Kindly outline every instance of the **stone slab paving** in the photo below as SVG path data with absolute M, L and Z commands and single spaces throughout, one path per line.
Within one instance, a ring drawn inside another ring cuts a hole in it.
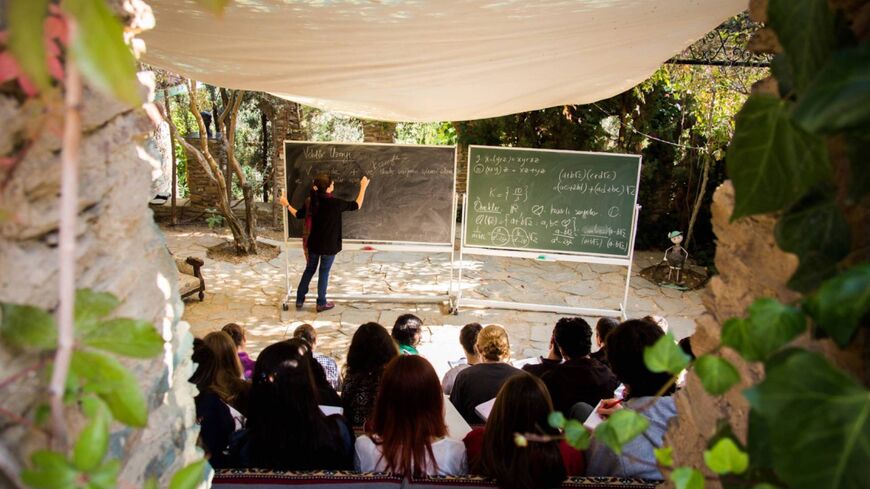
M 284 254 L 273 260 L 246 264 L 233 264 L 206 258 L 207 248 L 230 238 L 209 231 L 163 229 L 169 247 L 175 255 L 200 257 L 205 260 L 206 297 L 202 303 L 194 300 L 186 302 L 183 319 L 189 322 L 194 335 L 203 336 L 229 322 L 236 322 L 245 326 L 248 332 L 248 350 L 254 358 L 265 346 L 288 336 L 302 321 L 312 324 L 318 332 L 318 350 L 343 362 L 351 337 L 359 325 L 373 320 L 389 328 L 400 314 L 413 313 L 421 317 L 426 327 L 421 351 L 441 374 L 449 368 L 447 362 L 463 355 L 458 340 L 460 327 L 470 322 L 503 324 L 509 333 L 515 359 L 525 358 L 546 353 L 552 327 L 562 315 L 553 313 L 489 309 L 463 308 L 456 314 L 450 314 L 446 305 L 433 303 L 337 302 L 335 309 L 318 314 L 314 310 L 316 276 L 304 310 L 283 312 L 281 306 L 285 293 Z M 565 262 L 543 262 L 506 257 L 468 256 L 464 263 L 463 293 L 465 297 L 521 302 L 530 302 L 617 309 L 623 295 L 625 267 Z M 334 294 L 440 294 L 447 290 L 451 280 L 451 266 L 447 254 L 343 251 L 337 257 L 332 270 L 329 291 Z M 661 260 L 661 252 L 639 252 L 635 255 L 628 305 L 630 318 L 649 314 L 665 317 L 677 339 L 694 333 L 694 320 L 704 312 L 699 291 L 684 292 L 661 288 L 637 275 L 640 270 Z M 305 265 L 301 249 L 292 248 L 288 251 L 291 284 L 294 288 Z M 598 317 L 585 317 L 593 326 Z

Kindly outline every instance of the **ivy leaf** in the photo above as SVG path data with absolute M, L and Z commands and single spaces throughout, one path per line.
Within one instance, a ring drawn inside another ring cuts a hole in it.
M 836 43 L 835 17 L 828 7 L 827 0 L 769 0 L 767 13 L 768 23 L 776 33 L 779 41 L 788 55 L 794 77 L 794 86 L 801 94 L 810 84 L 827 60 Z
M 119 460 L 115 459 L 108 461 L 97 469 L 90 472 L 89 475 L 89 481 L 87 489 L 114 489 L 118 487 L 118 476 L 120 471 L 121 465 Z
M 97 468 L 108 450 L 110 421 L 109 414 L 104 404 L 100 401 L 92 398 L 84 399 L 86 413 L 91 419 L 81 432 L 73 448 L 73 463 L 76 468 L 84 472 L 90 472 Z
M 800 265 L 789 285 L 796 290 L 808 292 L 818 286 L 821 281 L 833 275 L 836 270 L 836 263 L 849 254 L 851 241 L 851 232 L 843 214 L 834 201 L 833 192 L 828 190 L 812 191 L 790 207 L 778 221 L 775 228 L 775 236 L 778 246 L 785 251 L 799 255 Z
M 729 474 L 742 474 L 747 470 L 749 460 L 748 455 L 739 448 L 731 438 L 722 438 L 714 445 L 712 449 L 704 451 L 704 459 L 707 466 L 715 473 L 720 475 Z
M 136 71 L 136 61 L 131 51 L 124 41 L 122 25 L 105 2 L 86 0 L 65 0 L 62 4 L 64 9 L 77 21 L 78 28 L 70 41 L 70 52 L 76 64 L 88 80 L 99 89 L 129 104 L 137 106 L 142 103 Z
M 708 355 L 702 355 L 695 363 L 694 368 L 696 373 L 699 377 L 706 391 L 713 395 L 719 395 L 723 394 L 740 381 L 740 375 L 736 368 L 727 360 L 718 356 Z
M 689 364 L 690 358 L 677 344 L 672 334 L 668 333 L 661 337 L 651 346 L 645 347 L 643 356 L 645 364 L 648 369 L 653 372 L 667 372 L 673 375 L 677 375 Z
M 137 427 L 144 427 L 147 421 L 147 405 L 136 378 L 116 360 L 100 353 L 80 351 L 76 350 L 73 354 L 71 362 L 71 370 L 83 380 L 85 392 L 94 392 L 105 402 L 115 419 L 127 425 Z
M 784 305 L 773 299 L 767 298 L 757 299 L 748 309 L 749 316 L 746 320 L 736 319 L 729 319 L 722 327 L 722 343 L 732 348 L 741 354 L 748 361 L 763 361 L 803 332 L 806 328 L 805 317 L 800 311 L 792 307 Z
M 834 54 L 799 101 L 793 113 L 793 119 L 804 129 L 810 132 L 821 134 L 829 134 L 864 127 L 870 124 L 870 45 L 864 44 L 852 48 L 840 50 Z
M 0 304 L 0 312 L 2 312 L 2 322 L 0 322 L 0 335 L 6 343 L 17 348 L 25 350 L 50 350 L 57 347 L 57 330 L 53 316 L 43 310 L 33 306 L 9 304 Z
M 158 485 L 157 480 L 155 477 L 150 477 L 145 480 L 145 481 L 142 489 L 158 489 Z
M 620 409 L 615 412 L 605 421 L 597 426 L 595 430 L 595 437 L 600 441 L 609 447 L 617 454 L 621 454 L 623 446 L 645 431 L 649 427 L 649 422 L 647 418 L 630 409 Z
M 820 487 L 839 489 L 866 487 L 867 471 L 870 462 L 870 393 L 857 381 L 832 365 L 819 354 L 794 349 L 781 353 L 768 365 L 765 381 L 744 392 L 754 411 L 764 418 L 768 429 L 773 467 L 777 475 L 792 489 L 812 489 Z
M 654 454 L 655 458 L 659 465 L 666 467 L 673 467 L 673 451 L 672 447 L 659 447 L 654 449 Z
M 839 346 L 844 348 L 849 345 L 861 321 L 870 311 L 870 264 L 865 263 L 850 269 L 836 277 L 826 282 L 811 296 L 804 301 L 804 308 L 817 325 L 829 334 Z
M 46 60 L 47 56 L 43 39 L 44 33 L 44 23 L 48 10 L 48 0 L 10 0 L 6 2 L 7 21 L 4 23 L 9 30 L 8 47 L 23 71 L 27 76 L 42 92 L 50 89 L 50 79 Z
M 76 289 L 74 319 L 77 334 L 85 335 L 95 328 L 98 320 L 103 318 L 109 314 L 118 307 L 119 303 L 118 299 L 110 293 L 106 292 L 97 292 L 90 289 Z
M 731 220 L 745 216 L 776 211 L 794 202 L 813 186 L 829 180 L 831 172 L 824 140 L 800 129 L 790 120 L 787 102 L 769 95 L 752 95 L 737 115 L 734 135 L 727 154 L 727 170 L 735 188 L 736 201 Z
M 24 469 L 21 473 L 21 479 L 29 486 L 38 489 L 57 489 L 74 487 L 78 474 L 74 467 L 70 464 L 62 454 L 56 452 L 45 450 L 41 450 L 33 453 L 31 460 L 32 468 L 28 469 Z
M 680 467 L 671 472 L 670 477 L 676 488 L 677 489 L 703 489 L 705 483 L 703 475 L 698 471 L 689 467 Z
M 548 423 L 552 428 L 557 429 L 563 429 L 566 423 L 566 419 L 562 413 L 558 411 L 554 411 L 549 414 L 548 419 Z
M 585 450 L 589 446 L 591 439 L 589 432 L 578 420 L 572 419 L 567 421 L 564 432 L 566 441 L 569 445 L 578 450 Z
M 99 349 L 130 357 L 141 358 L 152 358 L 161 353 L 164 347 L 164 340 L 155 328 L 153 324 L 147 321 L 124 318 L 118 318 L 100 323 L 93 331 L 84 338 L 84 344 Z
M 196 489 L 205 479 L 206 460 L 200 460 L 181 469 L 172 476 L 168 489 Z
M 870 165 L 867 164 L 866 157 L 866 150 L 870 145 L 870 133 L 859 130 L 846 135 L 846 147 L 850 162 L 849 187 L 849 197 L 852 202 L 857 202 L 870 191 Z

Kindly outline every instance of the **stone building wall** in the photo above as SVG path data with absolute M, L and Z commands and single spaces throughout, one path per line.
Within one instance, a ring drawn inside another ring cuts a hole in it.
M 276 97 L 270 96 L 269 103 L 271 126 L 271 147 L 270 158 L 273 169 L 272 202 L 272 224 L 277 227 L 281 225 L 281 208 L 278 202 L 281 191 L 285 188 L 284 145 L 284 140 L 303 141 L 307 139 L 301 124 L 301 108 L 297 103 Z
M 200 212 L 210 208 L 216 208 L 219 201 L 219 190 L 209 177 L 205 170 L 193 154 L 185 149 L 187 161 L 186 170 L 189 189 L 189 207 L 191 211 Z M 209 150 L 216 159 L 222 171 L 226 165 L 226 156 L 221 141 L 217 139 L 209 139 L 208 144 Z M 199 137 L 186 137 L 188 142 L 198 148 L 200 143 Z
M 179 322 L 183 306 L 178 296 L 176 268 L 148 207 L 152 183 L 151 174 L 161 163 L 144 149 L 145 137 L 154 128 L 141 111 L 131 109 L 86 89 L 82 104 L 83 134 L 81 145 L 76 261 L 76 286 L 114 293 L 122 302 L 115 315 L 146 319 L 153 322 L 171 344 L 167 354 L 159 359 L 122 361 L 137 375 L 151 411 L 147 428 L 135 430 L 114 425 L 110 446 L 111 455 L 123 458 L 122 481 L 140 488 L 146 475 L 158 476 L 165 483 L 174 470 L 202 456 L 194 446 L 198 430 L 194 421 L 193 388 L 185 380 L 191 375 L 191 337 L 186 323 Z M 53 311 L 58 301 L 58 242 L 60 175 L 60 139 L 46 131 L 11 174 L 0 172 L 8 180 L 0 195 L 0 207 L 9 215 L 0 222 L 0 302 L 32 304 Z M 24 464 L 33 450 L 45 447 L 44 435 L 0 416 L 0 441 L 13 455 L 17 463 Z M 4 389 L 2 405 L 6 409 L 31 420 L 38 405 L 45 401 L 45 392 L 34 375 Z M 7 155 L 18 145 L 27 119 L 17 98 L 0 94 L 0 120 L 4 120 L 4 130 L 0 134 L 0 154 Z M 34 357 L 0 346 L 0 377 L 6 377 L 36 362 Z M 0 486 L 9 487 L 0 475 Z
M 367 143 L 393 143 L 396 130 L 396 122 L 391 122 L 368 120 L 362 120 L 363 134 L 363 140 Z

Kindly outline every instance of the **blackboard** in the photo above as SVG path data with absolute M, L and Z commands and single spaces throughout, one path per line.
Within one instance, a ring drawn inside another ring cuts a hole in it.
M 603 153 L 470 146 L 469 151 L 466 219 L 465 224 L 465 246 L 548 252 L 560 252 L 629 257 L 641 156 Z
M 452 244 L 452 227 L 454 222 L 455 146 L 424 146 L 381 144 L 351 144 L 284 141 L 288 201 L 297 209 L 303 205 L 315 176 L 320 173 L 329 173 L 335 181 L 334 193 L 336 197 L 352 200 L 358 195 L 360 178 L 364 175 L 371 179 L 362 208 L 358 211 L 343 213 L 343 238 L 349 240 L 435 244 Z M 288 215 L 288 233 L 290 237 L 302 237 L 302 221 Z

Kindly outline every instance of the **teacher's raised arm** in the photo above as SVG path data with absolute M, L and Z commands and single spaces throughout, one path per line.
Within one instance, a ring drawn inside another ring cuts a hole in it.
M 369 177 L 363 176 L 360 181 L 360 188 L 359 193 L 356 199 L 356 201 L 358 208 L 361 208 L 363 204 L 366 191 L 370 181 Z
M 297 209 L 293 208 L 289 203 L 286 197 L 286 190 L 282 190 L 279 200 L 279 202 L 283 207 L 287 208 L 290 213 L 295 217 L 297 216 Z

